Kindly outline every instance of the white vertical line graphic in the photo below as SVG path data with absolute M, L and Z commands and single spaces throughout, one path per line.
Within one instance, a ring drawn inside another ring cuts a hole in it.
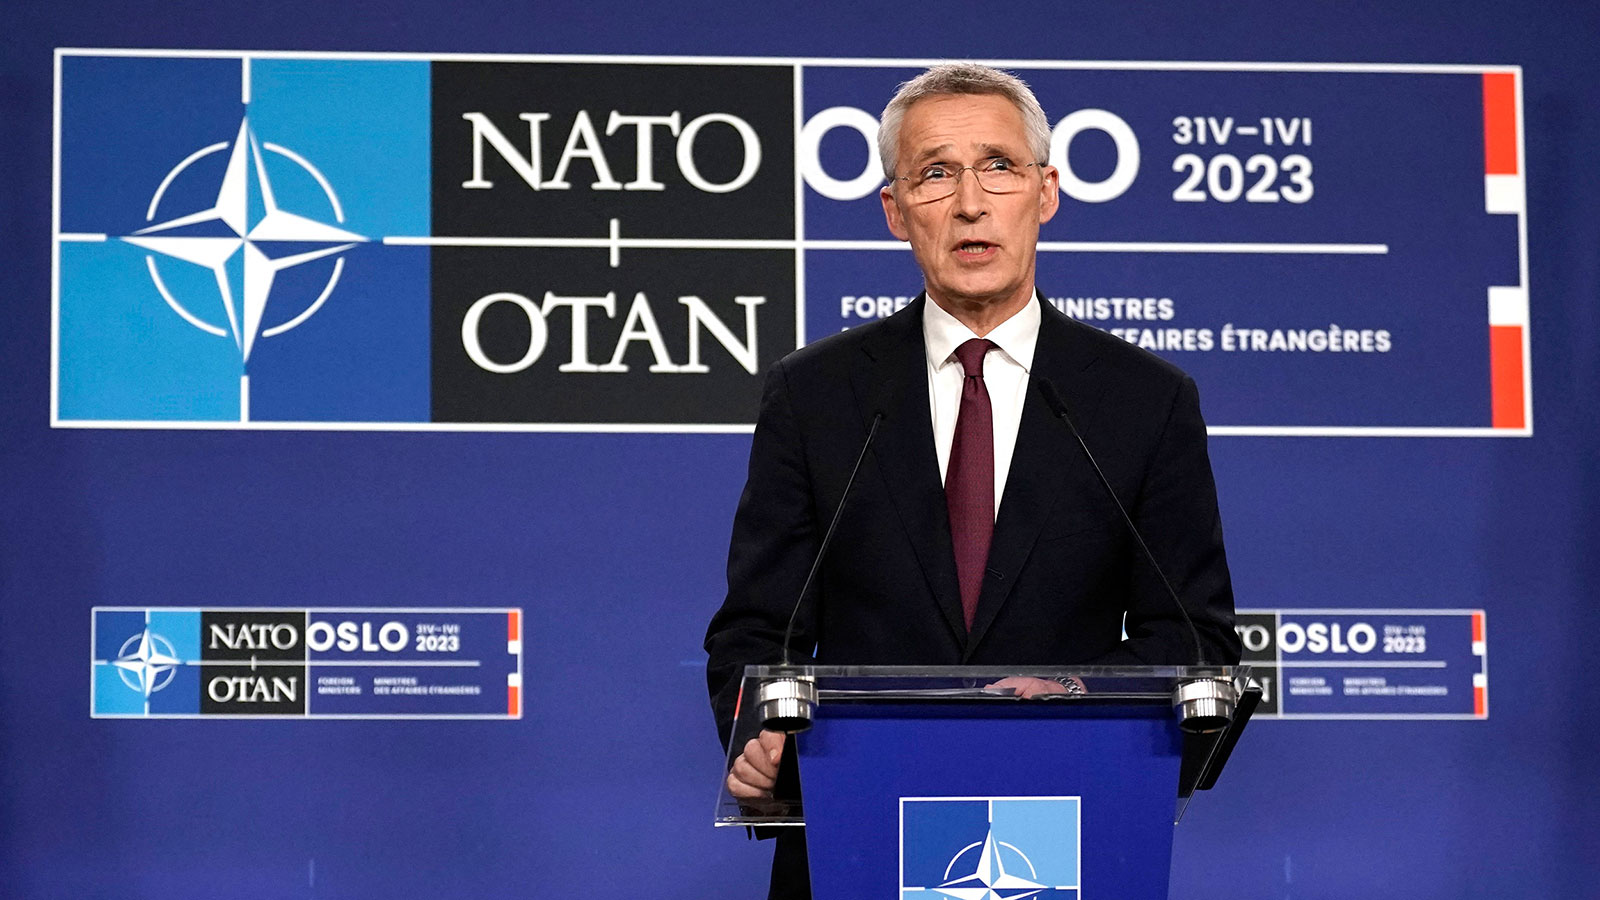
M 1282 612 L 1275 612 L 1273 639 L 1275 655 L 1275 678 L 1276 684 L 1271 687 L 1274 690 L 1280 716 L 1285 713 L 1286 697 L 1284 673 L 1280 636 L 1282 632 Z
M 1076 799 L 1074 806 L 1075 818 L 1075 834 L 1077 845 L 1075 856 L 1075 874 L 1074 885 L 1078 893 L 1078 900 L 1082 900 L 1082 810 L 1083 800 L 1081 796 Z
M 796 64 L 793 69 L 794 143 L 795 152 L 794 171 L 795 191 L 794 195 L 795 249 L 795 345 L 797 349 L 805 345 L 806 339 L 805 247 L 804 206 L 805 196 L 803 166 L 800 160 L 801 135 L 803 128 L 804 113 L 803 66 Z
M 140 679 L 141 683 L 145 687 L 143 705 L 143 712 L 145 716 L 150 716 L 150 706 L 149 699 L 150 697 L 149 684 L 152 679 L 147 669 Z M 144 611 L 144 624 L 146 635 L 142 641 L 148 642 L 148 638 L 150 623 L 150 611 L 147 607 Z
M 897 838 L 897 845 L 899 857 L 899 865 L 897 877 L 897 882 L 903 891 L 905 887 L 904 836 L 905 826 L 906 798 L 901 797 L 899 801 L 899 826 Z
M 63 51 L 58 47 L 54 53 L 53 67 L 54 72 L 52 120 L 52 232 L 50 273 L 51 281 L 50 394 L 49 414 L 51 427 L 56 427 L 59 421 L 60 317 L 60 235 L 61 231 L 60 212 L 61 176 L 62 68 Z
M 1517 170 L 1525 186 L 1527 178 L 1527 161 L 1524 137 L 1524 109 L 1523 86 L 1521 68 L 1516 66 L 1512 73 L 1514 87 Z M 1525 434 L 1532 435 L 1534 418 L 1531 371 L 1531 317 L 1522 330 L 1522 366 Z M 1518 215 L 1518 230 L 1520 285 L 1526 298 L 1530 292 L 1527 229 L 1527 206 L 1524 194 L 1523 208 Z
M 91 679 L 89 695 L 90 699 L 90 718 L 97 718 L 97 684 L 99 677 L 96 667 L 99 663 L 96 657 L 97 633 L 97 623 L 98 613 L 95 608 L 91 608 L 90 636 L 89 647 L 91 667 Z M 59 52 L 57 57 L 59 61 Z
M 305 695 L 306 699 L 303 715 L 308 718 L 312 716 L 312 698 L 314 694 L 312 687 L 313 680 L 311 676 L 313 667 L 310 647 L 306 646 L 304 653 Z M 311 622 L 311 610 L 307 609 L 302 612 L 301 635 L 308 635 Z

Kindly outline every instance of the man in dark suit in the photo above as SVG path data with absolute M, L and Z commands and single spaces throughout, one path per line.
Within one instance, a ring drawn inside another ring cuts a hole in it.
M 1006 73 L 973 64 L 938 66 L 902 86 L 884 113 L 879 142 L 887 178 L 881 197 L 890 231 L 910 244 L 925 279 L 925 294 L 894 316 L 811 344 L 778 362 L 768 376 L 729 552 L 729 593 L 707 632 L 708 680 L 721 734 L 728 740 L 743 666 L 778 662 L 786 622 L 868 431 L 882 417 L 814 586 L 800 608 L 792 644 L 795 658 L 826 664 L 972 665 L 1193 664 L 1195 640 L 1054 406 L 1063 403 L 1185 605 L 1211 664 L 1238 662 L 1231 589 L 1196 386 L 1176 366 L 1065 316 L 1040 299 L 1033 281 L 1039 227 L 1058 211 L 1058 175 L 1048 160 L 1049 125 L 1027 85 Z M 765 733 L 745 746 L 727 778 L 733 796 L 755 800 L 773 789 L 783 751 L 782 735 Z M 771 897 L 807 897 L 803 836 L 791 829 L 779 837 Z

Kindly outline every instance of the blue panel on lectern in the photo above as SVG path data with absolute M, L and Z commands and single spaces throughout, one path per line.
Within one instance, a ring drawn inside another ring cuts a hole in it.
M 1108 708 L 1103 719 L 1070 709 L 990 708 L 981 715 L 953 708 L 877 707 L 825 711 L 798 742 L 812 883 L 816 900 L 865 896 L 960 896 L 965 889 L 1037 890 L 1042 897 L 1113 896 L 1120 898 L 1166 898 L 1181 745 L 1167 709 L 1158 708 L 1149 716 Z

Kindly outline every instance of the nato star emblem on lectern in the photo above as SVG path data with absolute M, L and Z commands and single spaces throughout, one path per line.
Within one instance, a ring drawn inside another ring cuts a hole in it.
M 1028 878 L 1023 878 L 1016 874 L 1018 860 L 1025 867 L 1030 876 L 1037 876 L 1032 863 L 1024 853 L 1012 844 L 995 840 L 991 830 L 981 843 L 973 843 L 964 848 L 952 859 L 946 872 L 947 876 L 970 869 L 968 874 L 954 876 L 934 890 L 936 894 L 956 900 L 1020 900 L 1037 896 L 1046 886 Z M 1012 871 L 1007 871 L 1002 850 L 1013 859 Z
M 901 898 L 907 900 L 932 897 L 953 900 L 1024 900 L 1079 897 L 1080 881 L 1079 797 L 908 797 L 901 799 Z

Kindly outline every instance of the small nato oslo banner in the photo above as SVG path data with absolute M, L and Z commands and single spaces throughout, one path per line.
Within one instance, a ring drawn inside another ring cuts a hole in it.
M 91 715 L 96 718 L 181 718 L 227 717 L 349 719 L 516 719 L 521 717 L 521 609 L 511 608 L 212 608 L 104 606 L 92 609 Z

